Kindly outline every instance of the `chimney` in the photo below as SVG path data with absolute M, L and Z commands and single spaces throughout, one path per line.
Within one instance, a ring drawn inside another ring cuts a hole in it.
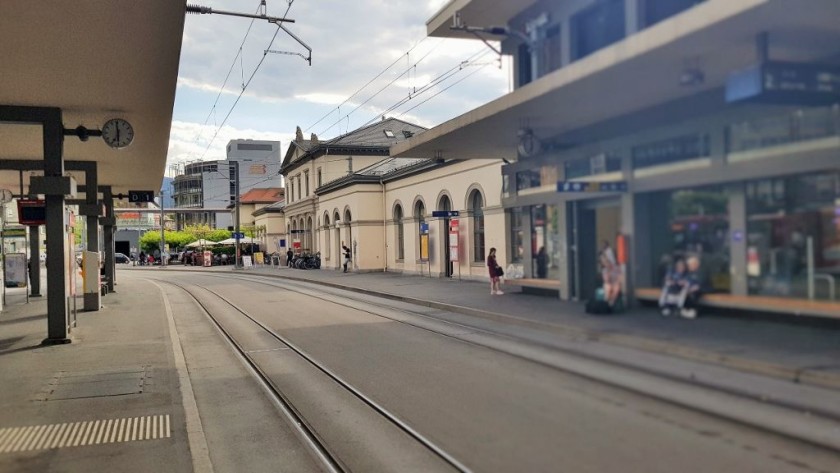
M 319 141 L 317 135 L 314 133 L 312 133 L 310 139 L 312 145 L 315 146 L 319 144 Z
M 296 134 L 295 141 L 302 142 L 303 140 L 303 134 L 301 129 L 298 125 L 296 128 Z

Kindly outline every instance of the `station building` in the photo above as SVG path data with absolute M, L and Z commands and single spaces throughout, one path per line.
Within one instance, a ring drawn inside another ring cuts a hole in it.
M 501 168 L 508 262 L 522 266 L 522 284 L 554 288 L 562 299 L 586 299 L 593 293 L 597 278 L 599 252 L 619 239 L 626 242 L 625 295 L 656 298 L 666 269 L 675 258 L 697 254 L 711 290 L 742 301 L 791 300 L 790 312 L 808 306 L 802 300 L 836 300 L 840 273 L 840 44 L 840 2 L 819 0 L 804 5 L 792 0 L 614 0 L 530 1 L 452 0 L 426 23 L 429 36 L 494 39 L 501 42 L 501 53 L 512 57 L 515 91 L 392 147 L 390 156 L 482 162 L 493 158 L 511 161 Z M 540 268 L 536 256 L 544 247 L 548 268 Z
M 323 143 L 314 135 L 308 141 L 299 133 L 288 149 L 282 170 L 288 184 L 284 207 L 289 245 L 299 252 L 321 252 L 322 269 L 343 269 L 343 244 L 351 249 L 353 271 L 387 271 L 436 277 L 460 277 L 466 279 L 487 279 L 486 251 L 495 245 L 502 254 L 505 250 L 504 215 L 501 205 L 501 160 L 461 161 L 420 158 L 393 158 L 388 155 L 390 145 L 424 132 L 424 128 L 394 118 L 388 118 Z M 450 228 L 458 221 L 457 250 L 450 250 Z M 432 217 L 435 211 L 458 212 L 447 218 Z

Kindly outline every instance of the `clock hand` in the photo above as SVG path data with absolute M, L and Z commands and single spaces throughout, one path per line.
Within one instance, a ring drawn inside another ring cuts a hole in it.
M 116 132 L 116 140 L 117 144 L 119 144 L 120 138 L 120 128 L 118 124 L 115 126 Z

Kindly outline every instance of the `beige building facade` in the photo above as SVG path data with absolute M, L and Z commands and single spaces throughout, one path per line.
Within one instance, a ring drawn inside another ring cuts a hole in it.
M 283 169 L 287 182 L 287 200 L 284 209 L 288 243 L 297 253 L 321 252 L 322 269 L 343 270 L 345 246 L 351 251 L 350 270 L 366 272 L 385 271 L 411 274 L 468 279 L 487 279 L 486 258 L 490 247 L 496 247 L 499 262 L 505 264 L 508 252 L 501 192 L 502 187 L 501 160 L 439 160 L 389 157 L 387 143 L 400 141 L 422 132 L 422 128 L 393 119 L 386 119 L 372 127 L 362 128 L 337 139 L 322 143 L 315 138 L 302 141 L 302 134 L 289 147 Z M 457 216 L 434 217 L 434 211 L 457 212 Z M 340 139 L 354 144 L 355 148 L 335 146 Z M 450 231 L 457 221 L 457 239 L 451 240 Z M 345 169 L 337 172 L 336 163 Z

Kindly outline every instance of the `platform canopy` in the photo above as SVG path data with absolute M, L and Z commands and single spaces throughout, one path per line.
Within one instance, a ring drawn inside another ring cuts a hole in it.
M 60 1 L 3 0 L 0 4 L 0 105 L 55 107 L 62 109 L 64 128 L 86 127 L 99 130 L 109 118 L 126 119 L 134 127 L 135 137 L 133 143 L 125 149 L 111 149 L 99 138 L 91 138 L 87 143 L 69 136 L 64 139 L 64 160 L 97 162 L 99 186 L 112 186 L 115 193 L 131 190 L 159 190 L 165 167 L 177 79 L 185 16 L 185 0 L 106 0 Z M 0 160 L 41 160 L 43 156 L 41 126 L 0 123 Z M 7 188 L 17 195 L 20 191 L 18 171 L 0 171 L 0 188 Z M 79 184 L 84 184 L 84 173 L 72 173 Z M 24 174 L 24 192 L 28 192 L 29 172 Z
M 724 105 L 724 87 L 731 73 L 755 66 L 759 61 L 756 49 L 757 37 L 766 33 L 769 40 L 769 60 L 838 64 L 840 0 L 810 0 L 805 8 L 800 0 L 717 0 L 703 2 L 682 13 L 544 76 L 497 99 L 392 146 L 391 157 L 463 159 L 516 159 L 521 130 L 526 127 L 539 139 L 553 141 L 564 146 L 576 146 L 568 137 L 588 133 L 594 136 L 610 128 L 602 126 L 612 119 L 621 131 L 637 127 L 636 114 L 705 93 L 716 93 L 719 104 Z M 447 22 L 457 11 L 465 24 L 480 26 L 505 23 L 512 13 L 527 6 L 529 0 L 452 0 L 427 24 L 429 36 L 462 37 L 462 33 L 450 30 Z M 695 84 L 681 83 L 689 64 L 702 69 L 704 79 Z

